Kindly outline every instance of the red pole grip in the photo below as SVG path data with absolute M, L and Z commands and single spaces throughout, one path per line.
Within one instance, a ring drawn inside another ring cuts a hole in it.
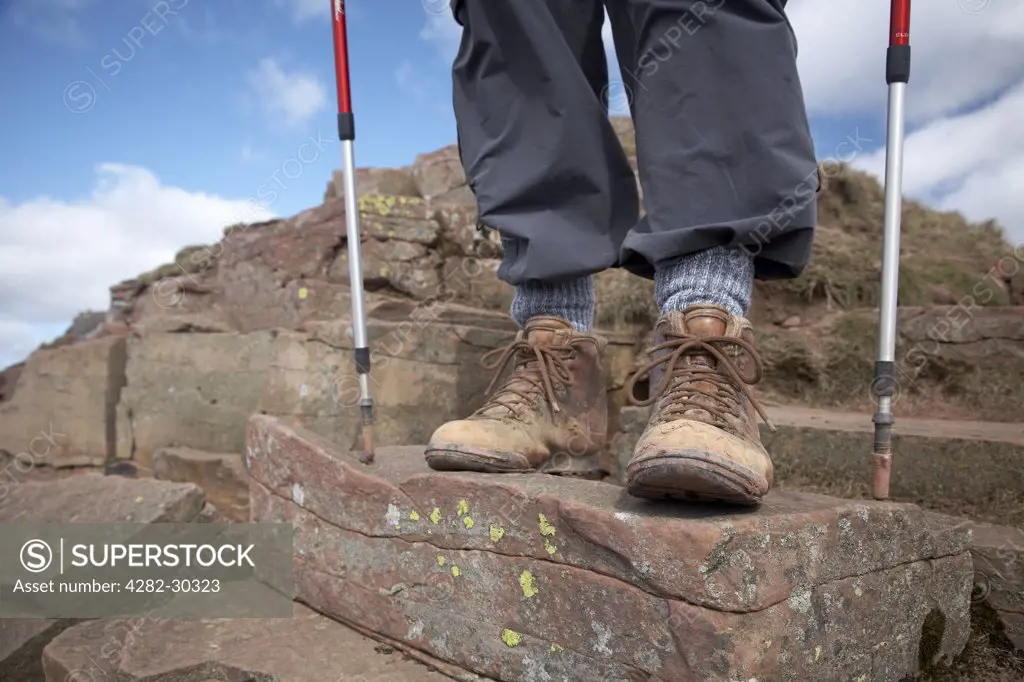
M 910 0 L 892 0 L 891 5 L 890 30 L 890 46 L 905 45 L 909 45 L 910 39 Z
M 348 52 L 345 10 L 345 0 L 331 0 L 333 21 L 333 34 L 336 80 L 337 84 L 338 114 L 352 114 L 352 109 L 348 62 Z

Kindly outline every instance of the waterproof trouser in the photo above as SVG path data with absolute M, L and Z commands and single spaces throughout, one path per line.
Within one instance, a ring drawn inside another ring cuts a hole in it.
M 530 280 L 554 281 L 621 267 L 650 278 L 657 264 L 670 264 L 690 253 L 719 245 L 741 247 L 754 257 L 758 279 L 797 277 L 808 262 L 816 218 L 817 166 L 796 63 L 796 40 L 780 0 L 453 0 L 453 13 L 463 35 L 453 66 L 453 91 L 460 155 L 478 204 L 480 224 L 499 231 L 505 250 L 498 277 L 514 286 Z M 601 33 L 607 7 L 622 81 L 636 129 L 636 159 L 646 214 L 640 219 L 636 178 L 608 117 L 608 69 Z

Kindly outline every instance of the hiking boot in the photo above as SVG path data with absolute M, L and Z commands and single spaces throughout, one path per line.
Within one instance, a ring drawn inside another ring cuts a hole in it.
M 633 404 L 654 406 L 654 410 L 627 466 L 627 491 L 641 498 L 717 501 L 756 506 L 773 484 L 773 464 L 760 439 L 755 412 L 774 430 L 765 412 L 753 397 L 751 387 L 761 381 L 762 367 L 750 323 L 719 306 L 701 305 L 665 315 L 657 324 L 654 346 L 647 352 L 654 357 L 632 377 L 626 389 Z M 650 374 L 650 397 L 642 402 L 635 399 L 633 392 L 636 381 Z
M 601 358 L 606 342 L 595 335 L 577 332 L 567 321 L 553 317 L 538 317 L 530 320 L 509 346 L 491 351 L 482 360 L 484 368 L 497 371 L 487 392 L 490 396 L 486 403 L 466 419 L 448 422 L 435 431 L 425 451 L 427 462 L 432 469 L 492 472 L 543 471 L 547 473 L 595 478 L 601 477 L 600 454 L 606 441 L 607 413 L 605 374 Z M 514 364 L 508 378 L 495 389 L 509 362 Z

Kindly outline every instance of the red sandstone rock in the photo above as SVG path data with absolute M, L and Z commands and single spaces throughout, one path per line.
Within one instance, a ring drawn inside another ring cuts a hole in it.
M 204 505 L 204 496 L 200 488 L 190 483 L 175 483 L 146 479 L 129 479 L 117 476 L 104 476 L 96 474 L 84 474 L 55 481 L 21 483 L 0 490 L 0 523 L 183 523 L 192 521 Z
M 370 194 L 381 194 L 403 196 L 420 196 L 412 177 L 410 168 L 379 168 L 363 167 L 356 169 L 356 189 L 359 196 Z M 328 183 L 324 196 L 324 201 L 334 198 L 344 198 L 344 172 L 340 170 L 334 170 Z
M 433 152 L 418 155 L 412 170 L 412 175 L 421 196 L 426 197 L 434 197 L 442 195 L 466 184 L 466 176 L 459 158 L 458 146 L 450 145 Z
M 223 619 L 200 621 L 151 620 L 141 619 L 86 622 L 66 630 L 43 650 L 43 663 L 47 682 L 105 681 L 140 682 L 159 679 L 204 682 L 219 680 L 278 680 L 290 682 L 440 682 L 451 679 L 422 664 L 405 658 L 399 651 L 381 645 L 298 604 L 292 618 L 260 619 Z
M 194 485 L 88 474 L 56 481 L 14 483 L 6 479 L 0 483 L 0 524 L 31 523 L 114 523 L 121 522 L 144 523 L 179 523 L 197 520 L 204 501 L 202 491 Z M 0 619 L 0 680 L 41 682 L 40 654 L 47 642 L 78 621 L 74 619 Z M 71 682 L 74 678 L 49 678 Z
M 970 523 L 973 532 L 972 549 L 975 571 L 975 600 L 986 600 L 1002 621 L 1005 634 L 1018 649 L 1024 650 L 1024 531 L 1018 528 L 979 523 Z
M 596 482 L 532 475 L 443 474 L 426 469 L 420 448 L 382 448 L 369 468 L 324 440 L 265 417 L 254 416 L 246 433 L 252 519 L 290 522 L 296 525 L 296 580 L 300 598 L 324 613 L 362 626 L 482 674 L 505 680 L 574 679 L 730 680 L 775 679 L 782 671 L 801 679 L 896 680 L 917 670 L 922 628 L 930 611 L 942 611 L 947 625 L 933 655 L 954 656 L 966 643 L 971 573 L 965 529 L 910 505 L 841 500 L 814 495 L 772 494 L 760 510 L 741 512 L 712 507 L 657 505 L 631 498 L 618 487 Z
M 101 465 L 112 452 L 107 423 L 123 385 L 126 353 L 124 337 L 112 336 L 38 351 L 28 358 L 18 377 L 17 390 L 11 399 L 0 404 L 0 448 L 18 458 L 23 468 Z
M 223 517 L 238 522 L 248 521 L 248 477 L 243 465 L 241 455 L 234 453 L 212 453 L 181 447 L 171 447 L 158 450 L 152 459 L 153 473 L 158 480 L 195 483 L 201 487 L 206 497 Z

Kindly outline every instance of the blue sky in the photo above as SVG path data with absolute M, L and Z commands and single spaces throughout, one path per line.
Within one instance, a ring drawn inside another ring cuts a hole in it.
M 274 211 L 285 216 L 319 203 L 326 181 L 339 159 L 334 125 L 335 93 L 329 3 L 216 0 L 167 0 L 166 11 L 155 0 L 91 1 L 17 0 L 5 4 L 0 50 L 8 64 L 26 54 L 23 68 L 3 69 L 0 79 L 5 92 L 16 93 L 18 105 L 7 113 L 0 154 L 21 161 L 0 171 L 0 183 L 7 198 L 17 203 L 45 194 L 67 199 L 88 195 L 95 182 L 94 167 L 100 159 L 151 169 L 165 184 L 227 196 L 249 196 L 311 137 L 329 139 L 328 150 L 275 200 Z M 373 166 L 406 165 L 418 154 L 452 143 L 455 138 L 448 59 L 442 45 L 423 38 L 431 4 L 422 9 L 419 2 L 349 0 L 351 75 L 358 129 L 357 164 Z M 325 87 L 326 103 L 307 119 L 293 123 L 282 112 L 265 109 L 251 81 L 263 60 L 270 60 L 285 75 L 312 77 Z M 883 136 L 878 117 L 820 117 L 812 122 L 818 149 L 832 149 L 856 128 L 876 146 Z M 310 16 L 295 8 L 322 4 L 325 12 Z
M 276 191 L 265 212 L 285 217 L 320 203 L 330 172 L 339 166 L 329 0 L 0 0 L 0 84 L 4 97 L 0 175 L 0 367 L 14 361 L 61 332 L 78 310 L 107 308 L 110 285 L 167 261 L 182 245 L 214 242 L 224 225 L 254 217 L 246 200 L 270 184 Z M 950 0 L 913 14 L 914 63 L 908 101 L 905 189 L 907 194 L 974 219 L 998 218 L 1018 243 L 1024 241 L 1024 209 L 1017 195 L 1024 180 L 1024 4 L 990 0 Z M 348 0 L 353 97 L 357 120 L 356 160 L 360 166 L 399 166 L 411 163 L 417 155 L 455 142 L 449 69 L 460 32 L 441 0 Z M 882 172 L 886 89 L 883 74 L 888 16 L 888 0 L 792 0 L 787 7 L 800 44 L 799 64 L 819 159 L 849 152 L 851 138 L 862 141 L 852 163 L 878 175 Z
M 0 155 L 20 162 L 3 167 L 0 183 L 4 196 L 17 203 L 43 194 L 64 198 L 87 196 L 94 186 L 94 165 L 105 160 L 150 168 L 165 184 L 227 196 L 248 196 L 306 141 L 321 134 L 330 141 L 328 148 L 275 203 L 274 211 L 286 216 L 320 202 L 326 181 L 339 159 L 334 120 L 335 98 L 331 28 L 325 0 L 321 16 L 306 20 L 293 3 L 228 0 L 166 0 L 170 12 L 154 12 L 155 0 L 69 2 L 8 1 L 0 18 L 0 54 L 7 66 L 0 73 L 4 93 L 14 93 L 18 105 L 6 110 Z M 358 128 L 357 162 L 361 165 L 404 165 L 418 154 L 454 141 L 454 119 L 445 103 L 450 89 L 441 52 L 419 36 L 424 26 L 424 11 L 393 11 L 398 2 L 357 2 L 350 2 L 351 73 Z M 252 73 L 267 58 L 287 75 L 311 76 L 324 86 L 326 101 L 310 118 L 292 123 L 281 111 L 267 110 L 252 83 Z M 68 102 L 74 109 L 92 105 L 85 113 L 71 114 L 63 99 L 69 83 Z M 395 74 L 408 72 L 413 82 L 403 90 Z

